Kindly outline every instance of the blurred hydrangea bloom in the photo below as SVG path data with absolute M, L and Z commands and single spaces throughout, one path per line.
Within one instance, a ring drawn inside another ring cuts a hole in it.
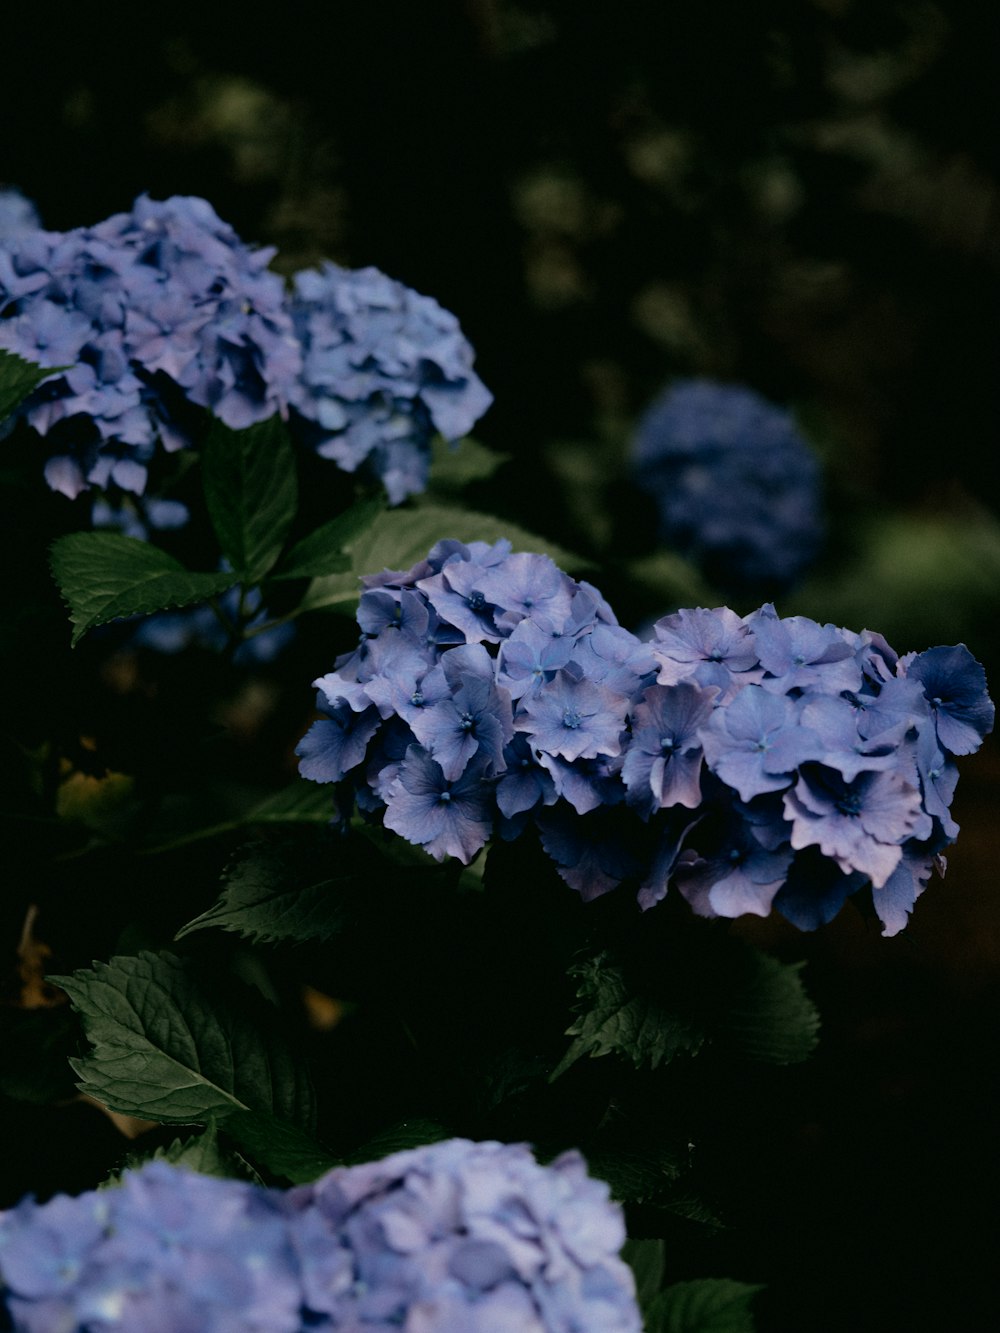
M 638 423 L 633 443 L 632 462 L 636 482 L 652 496 L 658 511 L 661 536 L 669 545 L 700 564 L 722 587 L 737 589 L 781 588 L 792 584 L 816 556 L 823 530 L 818 463 L 799 433 L 791 415 L 748 388 L 701 379 L 678 382 L 657 398 Z
M 284 410 L 300 366 L 300 352 L 286 305 L 282 280 L 265 269 L 274 251 L 247 247 L 205 200 L 179 196 L 160 203 L 141 195 L 130 213 L 117 214 L 96 225 L 63 233 L 34 231 L 0 244 L 0 346 L 42 366 L 70 366 L 41 386 L 22 409 L 30 425 L 48 438 L 52 452 L 45 470 L 49 486 L 73 497 L 90 485 L 143 494 L 149 462 L 158 443 L 170 452 L 188 443 L 176 423 L 174 405 L 181 399 L 209 409 L 231 427 L 242 428 Z
M 137 620 L 130 642 L 134 646 L 170 655 L 195 647 L 217 653 L 224 651 L 229 641 L 229 635 L 211 605 L 201 605 L 156 613 Z M 243 609 L 248 634 L 233 653 L 232 660 L 237 667 L 268 663 L 276 659 L 296 637 L 296 626 L 291 623 L 277 623 L 264 631 L 260 629 L 272 618 L 263 604 L 259 589 L 253 588 L 245 591 Z M 240 588 L 235 586 L 219 598 L 219 608 L 227 620 L 235 623 L 239 610 Z
M 834 915 L 849 894 L 868 884 L 887 934 L 897 933 L 957 829 L 949 811 L 957 774 L 953 757 L 975 750 L 995 719 L 982 668 L 962 644 L 899 658 L 880 636 L 778 615 L 770 603 L 744 618 L 727 608 L 683 610 L 659 620 L 648 643 L 621 627 L 597 590 L 564 574 L 544 555 L 512 554 L 509 545 L 441 541 L 412 570 L 367 576 L 358 609 L 360 645 L 315 682 L 322 716 L 299 743 L 300 770 L 308 779 L 339 784 L 340 798 L 436 857 L 470 861 L 494 835 L 513 839 L 532 823 L 564 880 L 588 900 L 634 879 L 644 910 L 675 887 L 700 915 L 733 917 L 779 910 L 800 928 L 813 929 Z
M 392 505 L 426 488 L 432 436 L 437 432 L 451 442 L 466 434 L 491 403 L 492 397 L 472 368 L 473 352 L 455 317 L 435 302 L 372 268 L 351 271 L 326 262 L 319 269 L 300 272 L 294 279 L 293 317 L 303 352 L 303 369 L 292 401 L 317 452 L 351 473 L 363 465 L 382 479 Z
M 609 1201 L 607 1185 L 588 1178 L 582 1157 L 570 1152 L 541 1168 L 525 1147 L 451 1140 L 356 1167 L 336 1169 L 313 1184 L 283 1193 L 238 1181 L 202 1177 L 158 1162 L 126 1175 L 119 1188 L 37 1204 L 28 1199 L 0 1218 L 0 1285 L 13 1328 L 33 1333 L 100 1327 L 138 1333 L 186 1329 L 207 1333 L 297 1333 L 301 1329 L 403 1329 L 415 1333 L 564 1333 L 585 1328 L 614 1333 L 640 1333 L 632 1273 L 618 1254 L 625 1237 L 621 1210 Z
M 15 188 L 0 189 L 0 242 L 12 237 L 17 237 L 38 229 L 40 225 L 40 219 L 33 203 Z

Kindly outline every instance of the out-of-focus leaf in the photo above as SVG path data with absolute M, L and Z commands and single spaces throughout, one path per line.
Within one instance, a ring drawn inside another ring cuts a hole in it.
M 0 349 L 0 423 L 6 420 L 29 394 L 42 382 L 67 367 L 40 367 L 5 349 Z
M 82 532 L 63 536 L 52 544 L 50 559 L 53 576 L 70 611 L 74 628 L 72 640 L 74 647 L 88 630 L 113 620 L 202 602 L 234 585 L 239 577 L 230 572 L 192 573 L 167 553 L 141 540 L 114 533 Z
M 652 555 L 630 561 L 626 567 L 629 578 L 650 604 L 662 608 L 661 614 L 666 614 L 680 607 L 708 606 L 717 604 L 719 598 L 704 581 L 694 566 L 675 553 L 660 549 Z
M 637 1144 L 633 1146 L 616 1145 L 612 1147 L 592 1146 L 587 1148 L 586 1155 L 590 1172 L 609 1183 L 614 1198 L 622 1202 L 637 1203 L 651 1201 L 677 1179 L 682 1165 L 679 1155 L 668 1145 L 649 1145 Z
M 665 1266 L 664 1244 L 663 1239 L 627 1239 L 621 1251 L 622 1257 L 632 1268 L 636 1283 L 636 1294 L 640 1308 L 645 1314 L 661 1290 Z
M 260 1164 L 273 1174 L 283 1176 L 294 1184 L 310 1183 L 339 1163 L 306 1132 L 289 1122 L 258 1111 L 236 1111 L 226 1116 L 222 1124 L 224 1130 L 252 1160 Z
M 764 1287 L 727 1280 L 708 1278 L 673 1284 L 662 1291 L 649 1308 L 646 1319 L 646 1333 L 754 1333 L 755 1323 L 751 1309 L 752 1298 Z
M 431 493 L 457 493 L 473 483 L 488 480 L 509 459 L 509 455 L 490 449 L 469 436 L 454 444 L 450 444 L 440 437 L 436 437 L 432 446 L 432 457 L 429 489 Z
M 438 1121 L 423 1117 L 416 1117 L 400 1122 L 380 1132 L 344 1159 L 346 1165 L 378 1160 L 391 1154 L 443 1140 L 450 1136 L 449 1131 Z
M 270 578 L 283 580 L 322 577 L 351 569 L 351 556 L 345 552 L 345 545 L 357 539 L 385 509 L 381 500 L 369 499 L 360 501 L 344 512 L 297 542 L 283 558 L 277 569 L 270 574 Z
M 176 933 L 177 940 L 196 931 L 213 927 L 235 932 L 254 942 L 267 943 L 290 941 L 328 940 L 340 931 L 349 916 L 349 904 L 343 894 L 357 886 L 357 876 L 327 874 L 317 879 L 316 855 L 309 855 L 304 865 L 300 848 L 278 844 L 257 843 L 241 849 L 223 872 L 224 889 L 219 901 Z M 334 870 L 332 858 L 327 870 Z
M 64 989 L 81 1017 L 92 1051 L 70 1063 L 80 1078 L 78 1088 L 112 1110 L 168 1123 L 203 1123 L 236 1110 L 261 1110 L 304 1125 L 312 1124 L 313 1098 L 309 1077 L 289 1049 L 275 1012 L 248 990 L 225 1000 L 205 994 L 184 962 L 173 954 L 144 952 L 134 956 L 121 956 L 51 981 Z
M 805 992 L 800 975 L 803 964 L 786 964 L 756 950 L 749 950 L 746 959 L 746 974 L 724 1018 L 723 1031 L 730 1043 L 746 1058 L 764 1063 L 783 1064 L 795 1063 L 806 1059 L 816 1047 L 820 1021 L 818 1012 Z
M 588 562 L 559 546 L 504 519 L 458 508 L 428 503 L 412 509 L 401 509 L 384 512 L 362 533 L 347 544 L 351 559 L 351 571 L 313 580 L 301 604 L 301 609 L 306 610 L 334 607 L 350 611 L 360 596 L 358 580 L 362 575 L 380 572 L 385 569 L 406 570 L 425 557 L 438 540 L 450 538 L 468 543 L 477 540 L 495 542 L 503 538 L 510 540 L 514 549 L 548 554 L 559 565 L 568 571 L 588 569 Z
M 332 802 L 330 790 L 327 786 L 297 777 L 285 787 L 262 801 L 249 812 L 244 822 L 251 824 L 288 823 L 329 824 L 335 814 Z

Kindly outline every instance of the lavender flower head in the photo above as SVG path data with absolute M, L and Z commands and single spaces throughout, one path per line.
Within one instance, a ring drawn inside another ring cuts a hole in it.
M 822 530 L 819 466 L 788 413 L 745 387 L 698 379 L 678 382 L 655 400 L 638 424 L 633 444 L 633 472 L 638 483 L 656 502 L 662 540 L 699 563 L 720 586 L 737 590 L 787 586 L 794 582 L 817 554 Z
M 266 270 L 274 251 L 251 249 L 201 198 L 175 197 L 159 203 L 141 195 L 130 213 L 118 214 L 94 226 L 62 233 L 34 230 L 0 241 L 0 346 L 42 367 L 71 367 L 44 382 L 21 409 L 26 421 L 50 443 L 47 484 L 72 498 L 89 487 L 143 494 L 149 463 L 158 445 L 171 452 L 190 442 L 176 422 L 176 405 L 185 401 L 208 409 L 235 429 L 284 411 L 302 359 L 279 277 Z
M 470 862 L 495 835 L 508 841 L 533 828 L 562 878 L 587 901 L 631 879 L 644 910 L 676 888 L 700 915 L 733 917 L 779 910 L 802 929 L 830 920 L 848 896 L 867 886 L 887 934 L 897 933 L 958 829 L 949 811 L 957 776 L 954 756 L 975 750 L 995 718 L 982 669 L 963 644 L 899 658 L 880 636 L 780 615 L 770 603 L 742 618 L 726 607 L 683 610 L 659 620 L 648 643 L 622 628 L 596 589 L 571 579 L 544 556 L 511 553 L 509 544 L 444 540 L 411 570 L 368 576 L 359 602 L 360 645 L 315 682 L 321 714 L 297 749 L 305 778 L 337 784 L 340 809 L 351 806 L 437 857 Z
M 363 466 L 382 479 L 392 505 L 426 488 L 431 440 L 435 432 L 454 442 L 467 433 L 493 399 L 472 368 L 473 353 L 454 316 L 439 305 L 371 267 L 351 272 L 328 262 L 319 269 L 300 272 L 294 279 L 293 314 L 303 353 L 303 368 L 292 399 L 305 433 L 318 452 L 351 473 Z
M 569 1152 L 542 1168 L 524 1146 L 451 1140 L 361 1166 L 335 1169 L 311 1185 L 283 1192 L 236 1181 L 202 1177 L 158 1162 L 126 1175 L 121 1187 L 37 1204 L 28 1198 L 0 1218 L 0 1294 L 15 1330 L 37 1333 L 105 1326 L 127 1333 L 165 1333 L 182 1328 L 207 1333 L 294 1333 L 303 1328 L 403 1329 L 413 1333 L 495 1333 L 514 1328 L 530 1333 L 569 1333 L 570 1329 L 599 1328 L 609 1333 L 637 1333 L 641 1327 L 631 1271 L 618 1254 L 625 1237 L 621 1210 L 609 1200 L 607 1186 L 588 1177 L 582 1157 Z
M 399 1328 L 430 1333 L 492 1333 L 507 1329 L 536 1333 L 588 1328 L 627 1333 L 641 1329 L 630 1269 L 617 1255 L 625 1239 L 621 1210 L 610 1201 L 608 1186 L 589 1177 L 579 1153 L 566 1152 L 547 1167 L 539 1167 L 526 1146 L 452 1140 L 404 1152 L 361 1167 L 335 1169 L 314 1184 L 291 1192 L 288 1203 L 303 1226 L 294 1239 L 329 1253 L 334 1243 L 350 1256 L 350 1290 L 343 1292 L 343 1276 L 323 1264 L 310 1291 L 310 1307 L 331 1317 L 330 1327 L 339 1327 L 346 1314 L 366 1329 Z

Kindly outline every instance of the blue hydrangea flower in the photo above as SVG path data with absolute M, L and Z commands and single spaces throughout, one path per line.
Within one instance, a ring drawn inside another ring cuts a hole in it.
M 495 833 L 507 841 L 534 830 L 563 879 L 587 901 L 631 879 L 643 910 L 656 905 L 674 885 L 700 915 L 766 914 L 773 906 L 805 930 L 829 920 L 849 896 L 867 883 L 887 934 L 900 929 L 943 850 L 959 832 L 950 812 L 957 774 L 952 757 L 975 749 L 994 721 L 982 669 L 962 645 L 900 659 L 879 634 L 856 633 L 800 617 L 781 618 L 770 603 L 742 618 L 726 607 L 684 609 L 657 622 L 647 644 L 621 627 L 597 591 L 568 577 L 545 558 L 512 554 L 509 544 L 442 542 L 409 571 L 385 571 L 365 578 L 358 613 L 362 642 L 316 682 L 324 715 L 298 746 L 304 776 L 341 785 L 339 808 L 357 808 L 436 856 L 470 861 Z
M 176 425 L 172 395 L 208 409 L 236 429 L 285 411 L 302 362 L 280 278 L 265 269 L 274 251 L 250 249 L 202 199 L 177 197 L 159 203 L 141 195 L 130 213 L 118 214 L 94 226 L 62 233 L 35 231 L 0 243 L 0 345 L 43 366 L 70 366 L 44 383 L 21 409 L 27 422 L 49 441 L 51 455 L 45 471 L 49 485 L 72 497 L 90 486 L 143 493 L 149 463 L 158 445 L 171 452 L 188 442 Z
M 932 709 L 938 738 L 942 747 L 952 754 L 959 755 L 971 753 L 978 749 L 984 735 L 992 730 L 995 718 L 995 708 L 986 691 L 985 672 L 963 643 L 952 647 L 937 647 L 915 656 L 911 655 L 901 660 L 900 669 L 906 678 L 919 681 Z
M 465 864 L 484 846 L 492 831 L 492 810 L 491 793 L 486 782 L 490 763 L 481 755 L 470 760 L 455 779 L 447 778 L 440 764 L 418 746 L 409 746 L 399 767 L 398 775 L 386 792 L 385 825 L 440 860 L 447 856 L 455 857 Z
M 40 228 L 41 222 L 34 204 L 15 188 L 0 189 L 0 241 L 13 237 L 22 236 Z
M 392 505 L 426 488 L 431 441 L 436 432 L 451 442 L 465 436 L 493 399 L 472 368 L 473 353 L 455 318 L 431 298 L 419 294 L 371 267 L 351 272 L 326 261 L 319 269 L 300 272 L 294 279 L 293 317 L 303 353 L 302 371 L 293 396 L 294 405 L 315 449 L 350 473 L 363 466 L 382 479 Z
M 678 889 L 699 915 L 733 917 L 748 914 L 767 916 L 775 896 L 785 883 L 793 858 L 793 851 L 784 840 L 776 842 L 768 837 L 766 828 L 734 811 L 699 829 L 697 850 L 689 849 L 678 858 L 675 869 Z
M 724 587 L 738 589 L 791 584 L 813 560 L 820 544 L 822 529 L 819 466 L 788 413 L 746 387 L 701 379 L 679 381 L 656 399 L 637 425 L 631 460 L 636 481 L 656 502 L 663 541 L 701 564 L 710 576 Z
M 610 1201 L 608 1185 L 590 1178 L 580 1154 L 569 1152 L 542 1168 L 524 1146 L 450 1140 L 355 1167 L 337 1168 L 310 1185 L 283 1192 L 243 1182 L 205 1177 L 158 1162 L 128 1173 L 119 1187 L 37 1204 L 29 1198 L 0 1217 L 0 1310 L 24 1333 L 111 1327 L 126 1333 L 238 1333 L 298 1333 L 302 1329 L 409 1329 L 416 1333 L 495 1333 L 510 1329 L 551 1333 L 573 1328 L 639 1333 L 641 1326 L 631 1269 L 618 1255 L 625 1238 L 621 1209 Z
M 620 1209 L 611 1203 L 607 1186 L 588 1177 L 583 1159 L 575 1152 L 564 1153 L 546 1168 L 539 1167 L 526 1147 L 453 1140 L 394 1155 L 366 1166 L 336 1169 L 314 1184 L 290 1192 L 289 1203 L 309 1225 L 312 1248 L 323 1257 L 313 1216 L 320 1218 L 331 1239 L 349 1250 L 352 1286 L 342 1295 L 340 1271 L 334 1267 L 328 1289 L 317 1294 L 315 1309 L 332 1317 L 330 1327 L 408 1328 L 425 1333 L 500 1333 L 505 1330 L 546 1333 L 573 1328 L 638 1333 L 641 1327 L 631 1274 L 618 1255 L 625 1234 Z
M 632 717 L 632 734 L 622 769 L 622 778 L 628 791 L 628 802 L 651 815 L 655 809 L 678 805 L 696 810 L 702 800 L 700 780 L 703 752 L 700 730 L 711 718 L 718 691 L 702 689 L 691 681 L 683 681 L 670 689 L 654 684 L 646 690 Z

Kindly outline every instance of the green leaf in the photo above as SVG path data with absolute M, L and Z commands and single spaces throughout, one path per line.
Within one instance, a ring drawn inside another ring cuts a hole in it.
M 682 1052 L 695 1053 L 703 1043 L 706 1035 L 700 1028 L 677 1013 L 657 995 L 632 991 L 623 971 L 606 952 L 575 966 L 571 973 L 581 978 L 576 1007 L 579 1015 L 566 1033 L 576 1039 L 550 1077 L 551 1082 L 584 1055 L 595 1057 L 614 1052 L 630 1059 L 637 1068 L 646 1065 L 654 1069 Z
M 362 575 L 380 572 L 384 569 L 406 570 L 425 557 L 436 542 L 447 537 L 467 542 L 478 540 L 494 542 L 502 538 L 510 539 L 514 549 L 548 554 L 561 567 L 568 570 L 584 570 L 590 567 L 589 562 L 540 536 L 498 517 L 471 512 L 465 509 L 428 503 L 411 509 L 400 509 L 384 512 L 363 532 L 346 544 L 351 557 L 351 571 L 315 579 L 305 594 L 300 610 L 313 610 L 326 607 L 352 608 L 359 596 L 358 580 Z
M 785 964 L 752 948 L 746 955 L 746 975 L 726 1013 L 723 1030 L 729 1041 L 746 1059 L 773 1064 L 786 1064 L 799 1062 L 807 1058 L 817 1045 L 820 1020 L 817 1010 L 806 994 L 800 976 L 803 964 Z
M 101 532 L 82 532 L 63 536 L 53 543 L 50 554 L 51 572 L 70 611 L 74 629 L 71 643 L 75 646 L 88 630 L 113 620 L 202 602 L 234 585 L 239 577 L 232 573 L 191 573 L 167 553 L 143 541 L 118 534 Z
M 224 891 L 216 904 L 177 931 L 176 940 L 199 930 L 214 927 L 235 932 L 252 941 L 262 943 L 291 941 L 328 940 L 339 932 L 352 915 L 344 892 L 357 886 L 357 876 L 328 874 L 317 879 L 316 850 L 283 843 L 255 843 L 240 850 L 223 874 Z M 334 867 L 332 848 L 323 847 L 329 858 L 328 871 Z
M 80 1080 L 77 1087 L 114 1111 L 169 1123 L 202 1123 L 235 1110 L 259 1110 L 308 1125 L 314 1112 L 310 1079 L 289 1051 L 274 1010 L 246 987 L 228 999 L 208 995 L 193 977 L 188 966 L 173 954 L 144 952 L 134 956 L 121 956 L 51 981 L 65 990 L 82 1018 L 84 1030 L 93 1047 L 90 1055 L 70 1061 Z
M 681 1173 L 682 1162 L 677 1152 L 666 1146 L 613 1146 L 595 1145 L 586 1147 L 585 1154 L 591 1174 L 607 1182 L 615 1199 L 622 1202 L 641 1203 L 652 1201 L 678 1178 Z
M 432 445 L 430 492 L 460 492 L 473 483 L 489 480 L 500 467 L 509 459 L 509 455 L 490 449 L 469 437 L 463 439 L 456 444 L 450 444 L 438 435 Z
M 214 421 L 207 436 L 202 461 L 204 491 L 211 520 L 224 553 L 243 580 L 255 584 L 269 571 L 279 556 L 296 512 L 298 492 L 295 457 L 286 427 L 277 415 L 244 430 L 232 430 L 219 420 Z
M 695 567 L 682 557 L 663 548 L 649 556 L 630 561 L 625 568 L 631 584 L 652 605 L 656 606 L 662 614 L 681 606 L 706 606 L 717 597 Z
M 36 365 L 5 349 L 0 349 L 0 423 L 6 420 L 29 394 L 42 382 L 69 367 L 54 367 L 44 368 Z
M 270 578 L 282 580 L 320 577 L 351 569 L 351 557 L 344 549 L 346 544 L 358 538 L 384 510 L 383 501 L 376 499 L 361 500 L 344 512 L 299 541 L 286 554 Z
M 263 800 L 250 811 L 244 822 L 251 824 L 294 824 L 298 823 L 317 824 L 329 824 L 336 814 L 329 786 L 297 777 L 285 787 Z
M 636 1293 L 641 1312 L 647 1312 L 660 1292 L 665 1268 L 665 1252 L 663 1239 L 627 1239 L 622 1249 L 621 1256 L 632 1268 L 636 1283 Z
M 237 1111 L 227 1116 L 223 1122 L 223 1130 L 254 1160 L 276 1175 L 283 1176 L 294 1184 L 309 1183 L 340 1163 L 308 1134 L 294 1125 L 262 1112 Z
M 700 1279 L 670 1285 L 651 1303 L 646 1320 L 646 1333 L 754 1333 L 755 1323 L 750 1307 L 752 1299 L 764 1287 L 722 1279 Z
M 439 1121 L 424 1117 L 414 1117 L 398 1123 L 380 1132 L 344 1158 L 346 1164 L 355 1164 L 378 1160 L 394 1153 L 441 1141 L 451 1136 L 450 1132 Z
M 235 832 L 250 825 L 329 825 L 337 813 L 329 786 L 296 778 L 286 787 L 266 797 L 251 808 L 231 817 L 209 823 L 197 822 L 204 817 L 204 798 L 190 791 L 180 800 L 180 818 L 176 808 L 172 810 L 166 823 L 162 819 L 148 834 L 148 841 L 140 850 L 141 855 L 151 855 L 177 849 L 196 842 Z
M 595 440 L 579 440 L 557 439 L 544 449 L 544 458 L 556 481 L 561 512 L 571 520 L 574 530 L 586 534 L 592 544 L 603 550 L 610 549 L 614 531 L 613 511 L 608 502 L 608 486 L 616 482 L 623 465 L 606 446 Z
M 139 1169 L 150 1162 L 159 1161 L 215 1178 L 247 1180 L 257 1184 L 264 1184 L 259 1175 L 240 1154 L 224 1147 L 219 1140 L 218 1126 L 211 1121 L 202 1133 L 185 1138 L 174 1139 L 170 1144 L 157 1147 L 151 1154 L 132 1153 L 126 1158 L 122 1168 L 102 1183 L 101 1189 L 121 1185 L 124 1171 Z

